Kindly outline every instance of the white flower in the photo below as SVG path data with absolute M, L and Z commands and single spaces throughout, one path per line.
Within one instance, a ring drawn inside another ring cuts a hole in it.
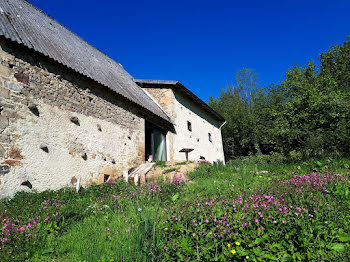
M 141 212 L 143 210 L 140 208 L 138 208 L 138 211 Z

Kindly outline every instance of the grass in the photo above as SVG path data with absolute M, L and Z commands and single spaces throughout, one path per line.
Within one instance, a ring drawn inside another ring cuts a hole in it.
M 127 185 L 123 181 L 92 186 L 76 194 L 72 188 L 31 194 L 19 193 L 12 199 L 0 200 L 0 237 L 2 241 L 0 253 L 0 261 L 194 261 L 226 261 L 230 260 L 245 261 L 346 261 L 350 255 L 350 200 L 349 171 L 350 161 L 346 159 L 335 160 L 329 159 L 323 161 L 317 160 L 287 164 L 257 164 L 252 161 L 213 165 L 202 164 L 199 168 L 187 174 L 192 181 L 187 185 L 179 176 L 170 181 L 153 182 L 141 187 Z
M 156 161 L 154 165 L 154 167 L 158 167 L 165 168 L 166 166 L 166 161 Z
M 178 162 L 174 164 L 176 165 L 185 165 L 191 162 L 187 161 L 182 161 L 184 162 Z
M 174 168 L 167 168 L 169 169 L 165 169 L 162 173 L 163 174 L 167 174 L 173 172 L 174 172 L 178 169 Z

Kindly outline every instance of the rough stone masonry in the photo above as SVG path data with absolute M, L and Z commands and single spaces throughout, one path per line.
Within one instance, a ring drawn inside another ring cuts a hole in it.
M 132 104 L 107 88 L 47 58 L 42 55 L 1 38 L 0 43 L 0 198 L 13 195 L 16 191 L 40 191 L 48 189 L 57 189 L 67 186 L 73 186 L 80 178 L 83 186 L 104 181 L 106 179 L 122 175 L 123 171 L 135 167 L 144 160 L 144 133 L 145 123 L 137 108 Z

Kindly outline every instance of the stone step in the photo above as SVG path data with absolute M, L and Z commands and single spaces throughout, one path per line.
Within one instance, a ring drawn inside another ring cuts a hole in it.
M 155 163 L 149 162 L 145 162 L 139 166 L 129 174 L 127 176 L 126 181 L 127 181 L 136 185 L 141 184 L 139 185 L 144 185 L 146 182 L 145 176 L 153 167 Z

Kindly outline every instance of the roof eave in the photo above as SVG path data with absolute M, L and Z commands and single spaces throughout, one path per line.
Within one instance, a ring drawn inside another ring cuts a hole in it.
M 223 123 L 226 121 L 225 118 L 218 113 L 202 100 L 187 88 L 178 81 L 166 80 L 152 80 L 138 79 L 134 79 L 135 83 L 136 83 L 142 87 L 156 88 L 167 87 L 173 87 L 183 93 L 187 96 L 191 98 L 203 109 L 212 115 L 218 122 Z

